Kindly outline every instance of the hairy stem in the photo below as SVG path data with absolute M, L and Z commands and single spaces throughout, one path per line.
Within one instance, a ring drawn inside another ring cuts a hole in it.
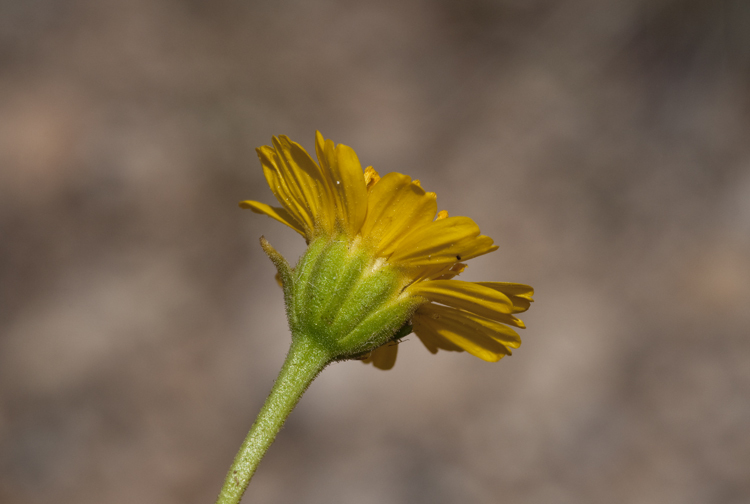
M 327 352 L 305 338 L 295 338 L 278 377 L 266 401 L 230 467 L 216 504 L 239 504 L 246 489 L 258 465 L 288 416 L 310 384 L 320 372 L 331 360 Z

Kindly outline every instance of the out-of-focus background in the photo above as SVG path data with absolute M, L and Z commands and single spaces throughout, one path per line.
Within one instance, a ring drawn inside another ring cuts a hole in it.
M 0 2 L 0 503 L 212 503 L 230 462 L 274 380 L 289 343 L 281 293 L 257 239 L 263 234 L 293 262 L 305 248 L 299 235 L 272 220 L 237 208 L 242 198 L 273 202 L 253 149 L 284 133 L 312 149 L 315 129 L 356 149 L 364 165 L 410 174 L 438 194 L 439 208 L 473 217 L 501 249 L 472 263 L 463 278 L 530 283 L 538 290 L 519 351 L 495 365 L 464 354 L 429 354 L 414 336 L 401 345 L 397 367 L 386 373 L 356 362 L 333 365 L 312 385 L 263 462 L 244 499 L 254 503 L 750 503 L 750 4 L 744 1 L 604 0 L 321 1 L 28 0 Z

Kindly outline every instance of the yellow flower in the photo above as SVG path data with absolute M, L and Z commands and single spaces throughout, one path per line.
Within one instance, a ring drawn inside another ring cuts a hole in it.
M 446 211 L 437 212 L 436 193 L 427 192 L 407 175 L 392 172 L 382 177 L 370 166 L 363 171 L 354 149 L 323 138 L 318 131 L 316 137 L 317 164 L 299 144 L 284 136 L 273 137 L 273 146 L 264 146 L 257 149 L 267 182 L 281 206 L 277 207 L 254 201 L 242 201 L 240 206 L 271 217 L 285 224 L 304 236 L 312 251 L 314 243 L 344 243 L 341 253 L 331 247 L 315 254 L 346 254 L 366 257 L 366 267 L 357 265 L 357 274 L 365 269 L 369 276 L 376 271 L 396 272 L 388 279 L 397 286 L 389 302 L 401 302 L 406 323 L 398 322 L 399 327 L 389 327 L 386 336 L 368 340 L 374 349 L 362 344 L 345 358 L 359 358 L 381 369 L 390 369 L 395 363 L 399 339 L 405 335 L 402 326 L 413 330 L 430 352 L 436 353 L 438 349 L 468 352 L 486 361 L 497 361 L 521 345 L 520 337 L 510 326 L 524 328 L 523 323 L 514 315 L 529 309 L 534 289 L 527 285 L 499 282 L 466 282 L 453 279 L 467 267 L 463 261 L 497 250 L 492 239 L 481 234 L 477 224 L 469 217 L 449 217 Z M 333 315 L 316 315 L 308 325 L 312 331 L 337 325 Z M 333 303 L 317 300 L 311 288 L 305 287 L 304 298 L 317 305 Z M 297 321 L 294 302 L 287 300 L 291 326 Z M 325 289 L 337 290 L 344 280 L 337 277 L 330 280 Z M 339 334 L 348 335 L 357 324 L 353 323 Z M 322 289 L 321 283 L 329 278 L 322 277 L 315 287 Z M 383 344 L 382 337 L 390 338 Z

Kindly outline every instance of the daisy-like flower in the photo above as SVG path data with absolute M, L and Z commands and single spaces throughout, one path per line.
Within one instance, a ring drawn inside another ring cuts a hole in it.
M 281 206 L 275 207 L 256 201 L 242 201 L 239 206 L 274 218 L 303 235 L 310 247 L 294 270 L 289 269 L 281 257 L 264 241 L 264 247 L 280 269 L 291 332 L 311 336 L 329 349 L 335 360 L 358 358 L 381 369 L 389 369 L 395 364 L 399 339 L 413 331 L 429 351 L 466 351 L 486 361 L 498 361 L 522 343 L 513 327 L 524 328 L 523 322 L 514 315 L 529 308 L 534 290 L 529 285 L 501 282 L 467 282 L 454 279 L 467 267 L 463 261 L 497 250 L 491 238 L 480 234 L 479 226 L 469 217 L 449 217 L 446 211 L 438 212 L 435 193 L 425 191 L 417 180 L 396 172 L 381 177 L 371 166 L 363 170 L 353 148 L 326 140 L 318 131 L 316 135 L 317 164 L 302 146 L 285 136 L 273 137 L 273 145 L 257 149 L 268 184 Z
M 302 394 L 322 369 L 333 361 L 358 359 L 384 370 L 394 366 L 400 339 L 413 331 L 432 354 L 442 350 L 465 351 L 487 361 L 498 361 L 520 345 L 520 338 L 512 327 L 525 327 L 515 314 L 527 310 L 532 300 L 533 289 L 527 285 L 497 282 L 466 282 L 454 279 L 467 267 L 463 261 L 497 250 L 491 238 L 481 235 L 477 224 L 469 217 L 449 217 L 446 211 L 437 211 L 436 194 L 423 190 L 420 183 L 403 174 L 390 173 L 382 177 L 371 167 L 363 170 L 355 152 L 345 145 L 337 145 L 316 133 L 317 164 L 300 145 L 283 136 L 273 138 L 273 145 L 257 149 L 266 179 L 280 206 L 275 207 L 256 201 L 242 201 L 240 206 L 276 219 L 302 234 L 309 246 L 294 269 L 263 237 L 260 243 L 277 268 L 283 290 L 292 340 L 290 350 L 269 396 L 229 470 L 217 503 L 238 504 L 262 457 Z

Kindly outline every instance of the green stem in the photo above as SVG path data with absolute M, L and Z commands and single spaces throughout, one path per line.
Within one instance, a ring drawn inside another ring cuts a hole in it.
M 246 489 L 260 461 L 271 444 L 288 416 L 310 384 L 320 372 L 331 360 L 327 352 L 305 338 L 296 338 L 293 342 L 279 375 L 266 401 L 235 458 L 229 470 L 216 504 L 239 504 Z

